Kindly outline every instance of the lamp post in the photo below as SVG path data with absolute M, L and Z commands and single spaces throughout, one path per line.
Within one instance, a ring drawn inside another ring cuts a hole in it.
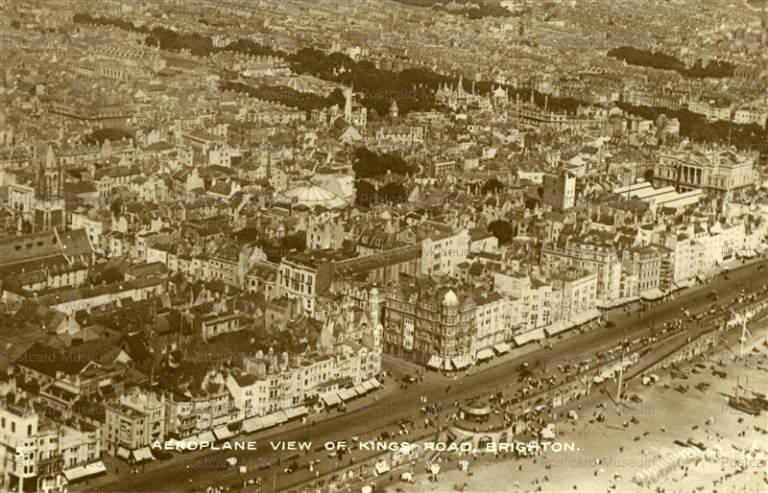
M 737 314 L 731 309 L 729 309 L 730 313 L 733 314 L 737 321 L 740 319 L 742 326 L 742 333 L 740 339 L 740 347 L 739 358 L 742 359 L 744 350 L 744 343 L 746 340 L 748 334 L 751 338 L 751 334 L 746 327 L 746 317 L 741 317 Z

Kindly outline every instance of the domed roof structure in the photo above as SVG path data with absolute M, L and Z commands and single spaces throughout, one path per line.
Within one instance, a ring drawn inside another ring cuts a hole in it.
M 443 304 L 446 305 L 458 305 L 459 303 L 458 299 L 456 295 L 453 291 L 454 290 L 449 290 L 445 295 L 443 300 Z
M 282 193 L 278 198 L 310 207 L 321 206 L 328 208 L 336 208 L 344 206 L 344 201 L 340 199 L 335 195 L 327 190 L 316 185 L 299 185 Z

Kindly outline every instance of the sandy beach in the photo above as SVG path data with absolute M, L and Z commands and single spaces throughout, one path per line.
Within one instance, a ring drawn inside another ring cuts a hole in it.
M 638 380 L 632 382 L 625 392 L 626 397 L 637 395 L 640 400 L 625 399 L 623 405 L 617 405 L 603 393 L 596 392 L 577 403 L 557 409 L 560 419 L 556 419 L 557 441 L 575 443 L 576 451 L 544 454 L 534 458 L 495 458 L 491 456 L 471 458 L 468 472 L 458 471 L 458 456 L 448 455 L 441 458 L 441 471 L 436 481 L 430 482 L 424 471 L 417 471 L 412 483 L 399 483 L 387 486 L 386 491 L 422 492 L 427 491 L 453 491 L 462 486 L 469 492 L 523 492 L 608 491 L 631 492 L 755 492 L 768 491 L 768 472 L 762 452 L 768 450 L 768 418 L 746 414 L 727 406 L 726 396 L 734 394 L 737 380 L 746 396 L 754 392 L 765 394 L 768 389 L 768 347 L 764 343 L 768 325 L 764 322 L 753 330 L 753 337 L 747 345 L 743 362 L 735 361 L 735 355 L 723 346 L 704 360 L 700 357 L 684 367 L 689 370 L 687 379 L 672 378 L 668 373 L 660 374 L 660 381 L 647 388 Z M 639 475 L 647 474 L 659 469 L 654 481 L 643 486 L 631 480 Z M 561 418 L 573 409 L 579 416 L 576 420 Z M 702 444 L 706 451 L 676 441 Z M 726 372 L 727 378 L 714 376 L 712 370 Z M 506 486 L 500 490 L 500 477 L 508 478 Z M 599 423 L 593 418 L 601 414 L 606 418 Z M 744 449 L 758 452 L 747 456 Z

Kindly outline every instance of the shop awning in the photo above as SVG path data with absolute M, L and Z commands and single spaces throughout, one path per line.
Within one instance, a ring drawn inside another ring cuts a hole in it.
M 448 358 L 445 358 L 443 361 L 443 369 L 449 371 L 451 371 L 453 368 L 451 362 L 452 361 Z
M 574 317 L 572 320 L 573 325 L 570 327 L 576 327 L 582 325 L 591 321 L 601 316 L 601 312 L 594 308 L 592 308 L 581 313 Z
M 357 393 L 353 389 L 349 388 L 344 388 L 344 389 L 339 390 L 338 395 L 341 400 L 346 401 L 356 397 Z
M 364 395 L 368 390 L 364 384 L 365 383 L 361 383 L 354 387 L 355 392 L 359 395 Z
M 502 343 L 494 345 L 493 349 L 499 354 L 503 354 L 509 351 L 511 348 L 509 344 L 505 342 L 506 343 Z
M 702 283 L 707 281 L 707 277 L 706 276 L 702 274 L 699 274 L 695 277 Z
M 298 406 L 300 407 L 290 408 L 285 410 L 285 414 L 288 419 L 292 419 L 305 416 L 305 415 L 309 414 L 308 408 L 304 406 Z
M 280 423 L 280 418 L 278 415 L 274 414 L 270 414 L 262 417 L 262 422 L 263 428 L 268 428 L 272 426 L 274 426 Z
M 461 356 L 451 359 L 452 363 L 457 370 L 460 370 L 469 366 L 470 365 L 469 360 L 466 356 Z
M 130 457 L 130 453 L 131 453 L 129 449 L 122 447 L 118 447 L 116 455 L 119 458 L 126 460 Z
M 572 327 L 573 325 L 568 323 L 569 321 L 561 320 L 554 323 L 544 328 L 546 335 L 551 337 L 552 336 L 562 332 Z
M 645 300 L 656 300 L 661 298 L 666 294 L 657 288 L 653 288 L 642 292 L 640 297 Z
M 282 411 L 275 413 L 266 416 L 265 419 L 267 426 L 272 426 L 283 423 L 288 421 L 288 416 Z
M 243 432 L 247 433 L 251 433 L 259 430 L 265 428 L 263 421 L 261 417 L 254 417 L 245 420 L 242 425 Z
M 204 431 L 197 435 L 195 441 L 200 442 L 208 442 L 213 443 L 216 439 L 212 432 L 210 431 Z
M 595 303 L 598 308 L 606 309 L 618 307 L 638 300 L 640 298 L 636 296 L 626 297 L 614 299 L 598 299 Z
M 371 378 L 368 382 L 370 382 L 373 386 L 375 388 L 379 388 L 383 385 L 375 378 Z
M 366 380 L 361 384 L 366 391 L 366 392 L 369 391 L 373 390 L 375 388 L 370 380 Z
M 489 348 L 486 348 L 479 351 L 478 352 L 476 356 L 476 360 L 479 361 L 483 361 L 489 359 L 491 359 L 494 355 L 493 350 Z
M 102 461 L 98 461 L 91 464 L 80 466 L 64 471 L 63 472 L 68 482 L 72 482 L 75 481 L 98 474 L 105 473 L 107 469 Z
M 321 396 L 321 400 L 323 401 L 326 406 L 331 406 L 339 404 L 341 400 L 336 391 L 332 392 L 329 392 Z
M 217 440 L 224 440 L 233 437 L 234 433 L 226 426 L 221 426 L 214 429 L 213 432 Z
M 439 369 L 440 369 L 443 363 L 443 358 L 440 357 L 436 355 L 433 355 L 427 364 L 427 366 L 432 368 Z
M 544 328 L 538 328 L 513 337 L 513 341 L 517 346 L 521 346 L 530 342 L 541 339 L 545 337 Z
M 133 450 L 132 453 L 134 460 L 136 463 L 154 460 L 154 456 L 152 454 L 148 446 L 140 449 Z

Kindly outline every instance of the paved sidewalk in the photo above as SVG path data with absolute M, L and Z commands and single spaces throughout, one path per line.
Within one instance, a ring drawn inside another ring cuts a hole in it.
M 228 442 L 251 440 L 255 440 L 260 442 L 278 434 L 293 430 L 306 430 L 308 421 L 316 423 L 330 419 L 342 413 L 354 411 L 367 406 L 397 392 L 399 388 L 398 384 L 389 378 L 380 379 L 383 387 L 364 396 L 353 400 L 346 404 L 346 411 L 340 411 L 334 408 L 329 412 L 319 412 L 308 415 L 305 422 L 301 420 L 288 422 L 265 430 L 261 430 L 250 434 L 240 434 L 232 438 Z M 81 490 L 98 488 L 102 485 L 113 483 L 128 474 L 135 468 L 139 474 L 161 468 L 171 464 L 181 464 L 201 459 L 211 452 L 210 450 L 202 450 L 183 453 L 174 453 L 171 458 L 163 461 L 157 460 L 138 466 L 133 466 L 110 454 L 102 454 L 102 459 L 107 469 L 107 473 L 95 478 L 73 483 L 73 490 Z

